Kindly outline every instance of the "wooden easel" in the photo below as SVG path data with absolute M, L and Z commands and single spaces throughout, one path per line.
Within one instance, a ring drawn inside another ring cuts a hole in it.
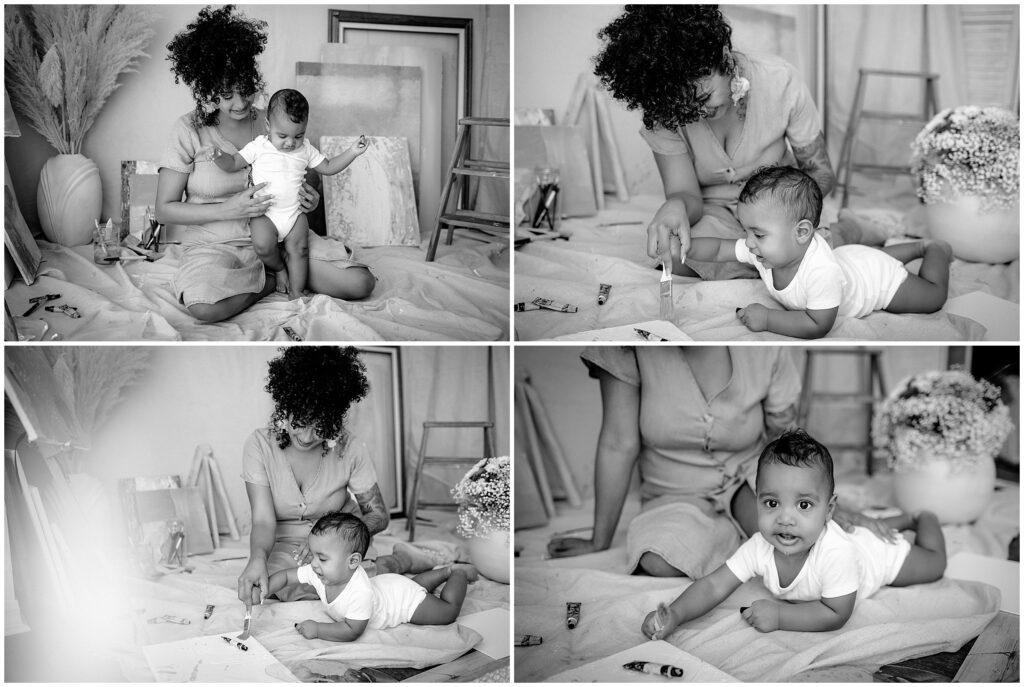
M 240 536 L 236 521 L 232 511 L 219 467 L 209 445 L 204 444 L 197 446 L 187 481 L 185 486 L 195 486 L 200 488 L 208 516 L 214 547 L 219 549 L 221 532 L 218 522 L 224 522 L 233 541 L 238 541 Z M 218 501 L 224 518 L 218 521 Z
M 618 200 L 622 202 L 629 202 L 629 193 L 625 178 L 623 160 L 613 132 L 607 94 L 600 88 L 593 75 L 581 73 L 572 92 L 562 123 L 571 126 L 585 126 L 589 132 L 588 141 L 588 153 L 590 157 L 592 178 L 598 210 L 605 209 L 604 195 L 605 189 L 604 180 L 603 163 L 606 158 L 612 173 L 611 184 Z

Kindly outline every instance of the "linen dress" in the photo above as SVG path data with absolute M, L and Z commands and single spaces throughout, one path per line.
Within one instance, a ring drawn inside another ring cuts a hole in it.
M 213 221 L 200 225 L 167 225 L 166 230 L 182 241 L 182 254 L 173 282 L 176 296 L 186 307 L 197 304 L 212 304 L 235 295 L 260 292 L 265 283 L 265 268 L 253 249 L 247 219 Z M 193 127 L 190 113 L 178 118 L 158 166 L 189 175 L 185 190 L 185 202 L 199 204 L 223 202 L 248 187 L 248 168 L 231 173 L 221 170 L 213 161 L 212 153 L 215 145 L 228 154 L 238 153 L 237 147 L 223 136 L 217 127 Z M 329 262 L 339 269 L 363 265 L 351 259 L 351 253 L 342 242 L 319 236 L 309 231 L 309 259 Z M 264 116 L 261 111 L 252 122 L 253 136 L 266 133 Z
M 691 157 L 704 200 L 703 217 L 691 227 L 691 237 L 744 238 L 744 231 L 736 217 L 737 198 L 747 179 L 760 167 L 772 165 L 794 166 L 796 162 L 790 146 L 801 147 L 812 144 L 822 129 L 821 119 L 810 92 L 794 67 L 780 58 L 771 55 L 737 54 L 738 72 L 749 80 L 750 87 L 746 97 L 746 113 L 738 139 L 730 144 L 733 149 L 731 154 L 725 150 L 705 119 L 672 130 L 657 126 L 651 130 L 644 128 L 639 131 L 653 152 L 668 155 L 683 155 Z M 750 266 L 686 260 L 686 264 L 705 279 L 754 278 L 758 275 Z
M 627 536 L 628 570 L 635 570 L 643 553 L 650 550 L 690 577 L 702 577 L 717 568 L 735 551 L 744 535 L 728 510 L 734 493 L 747 481 L 753 487 L 757 460 L 769 434 L 776 436 L 794 423 L 801 382 L 789 349 L 770 347 L 731 347 L 732 375 L 725 387 L 706 399 L 693 374 L 682 347 L 589 347 L 580 355 L 594 377 L 601 370 L 640 390 L 639 428 L 641 445 L 639 459 L 642 511 L 629 525 Z
M 350 435 L 347 441 L 341 441 L 320 458 L 317 474 L 300 489 L 287 458 L 289 454 L 301 452 L 293 445 L 281 450 L 268 429 L 262 427 L 251 434 L 244 444 L 242 477 L 245 482 L 270 488 L 276 516 L 275 544 L 267 561 L 268 574 L 297 566 L 293 556 L 305 543 L 307 535 L 318 518 L 325 514 L 339 510 L 359 515 L 358 505 L 348 495 L 367 492 L 378 483 L 377 477 L 365 440 Z M 310 597 L 309 593 L 292 596 L 298 592 L 293 584 L 276 595 L 283 600 Z

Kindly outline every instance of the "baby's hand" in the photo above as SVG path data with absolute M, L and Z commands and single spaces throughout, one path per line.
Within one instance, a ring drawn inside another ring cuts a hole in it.
M 779 603 L 773 600 L 760 599 L 753 602 L 751 606 L 747 607 L 741 608 L 741 616 L 753 627 L 760 632 L 764 633 L 774 631 L 779 629 L 779 623 L 780 607 Z
M 368 143 L 364 134 L 360 136 L 357 142 L 352 148 L 352 150 L 356 156 L 362 155 L 368 148 Z
M 664 603 L 660 603 L 655 611 L 650 612 L 646 617 L 642 626 L 642 633 L 649 638 L 653 640 L 657 640 L 662 639 L 670 634 L 678 624 L 672 612 Z
M 756 303 L 748 305 L 746 308 L 738 308 L 736 311 L 737 316 L 744 325 L 750 330 L 754 332 L 759 332 L 767 329 L 769 308 L 761 304 Z
M 314 639 L 318 638 L 318 622 L 308 619 L 294 625 L 295 629 L 306 639 Z

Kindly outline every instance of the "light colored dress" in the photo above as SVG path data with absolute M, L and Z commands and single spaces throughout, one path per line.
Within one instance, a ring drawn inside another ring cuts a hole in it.
M 267 561 L 268 574 L 297 566 L 293 556 L 303 545 L 310 530 L 318 518 L 325 514 L 339 510 L 359 515 L 358 505 L 348 495 L 368 492 L 377 484 L 377 476 L 366 444 L 361 438 L 349 436 L 348 441 L 340 442 L 321 457 L 317 474 L 300 489 L 287 458 L 290 453 L 300 452 L 293 444 L 282 450 L 268 429 L 262 427 L 251 434 L 244 444 L 242 477 L 245 482 L 270 488 L 277 520 L 275 544 Z M 292 593 L 289 587 L 277 596 L 283 600 Z
M 178 270 L 173 279 L 176 296 L 186 307 L 198 304 L 212 304 L 235 295 L 260 292 L 265 283 L 265 268 L 252 247 L 247 219 L 213 221 L 200 225 L 169 225 L 166 229 L 182 242 L 182 251 Z M 213 161 L 212 154 L 215 146 L 230 154 L 238 153 L 236 146 L 224 137 L 216 127 L 193 127 L 191 112 L 179 118 L 175 124 L 158 166 L 188 175 L 185 192 L 185 202 L 198 204 L 219 203 L 244 190 L 249 184 L 247 169 L 231 173 L 221 170 Z M 323 238 L 309 231 L 309 259 L 329 262 L 339 268 L 363 265 L 351 259 L 351 252 L 340 242 Z M 263 112 L 253 120 L 253 136 L 266 133 Z
M 629 525 L 627 540 L 629 570 L 635 570 L 643 553 L 652 551 L 689 576 L 700 577 L 719 567 L 740 543 L 741 532 L 729 512 L 732 496 L 746 482 L 754 482 L 757 458 L 770 436 L 779 434 L 794 422 L 801 381 L 789 349 L 770 347 L 729 347 L 733 373 L 728 384 L 711 398 L 705 398 L 692 373 L 683 348 L 655 346 L 634 347 L 601 347 L 586 348 L 581 357 L 595 377 L 599 369 L 640 390 L 640 470 L 642 511 Z
M 770 165 L 794 166 L 796 162 L 788 146 L 802 147 L 813 143 L 822 129 L 821 119 L 810 92 L 795 68 L 780 58 L 771 55 L 737 54 L 738 71 L 750 81 L 742 130 L 731 155 L 727 153 L 707 122 L 700 120 L 674 130 L 657 127 L 653 130 L 641 129 L 641 135 L 654 152 L 666 155 L 686 155 L 692 159 L 704 202 L 704 216 L 691 227 L 691 237 L 742 238 L 745 232 L 736 218 L 737 198 L 747 179 L 759 168 Z M 687 260 L 687 264 L 705 279 L 750 278 L 757 276 L 749 266 Z

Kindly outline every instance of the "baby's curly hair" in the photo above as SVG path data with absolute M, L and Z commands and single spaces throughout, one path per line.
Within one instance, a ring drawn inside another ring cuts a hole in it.
M 215 126 L 219 119 L 219 94 L 229 88 L 245 95 L 262 92 L 265 86 L 256 59 L 265 49 L 267 41 L 267 22 L 249 18 L 234 12 L 234 5 L 227 5 L 220 9 L 212 9 L 208 6 L 201 10 L 197 18 L 167 44 L 168 56 L 176 83 L 184 82 L 191 90 L 196 106 L 192 121 L 195 126 Z
M 794 223 L 806 219 L 817 227 L 820 220 L 823 204 L 823 197 L 820 187 L 809 175 L 793 167 L 781 166 L 765 166 L 755 171 L 745 183 L 738 197 L 738 203 L 751 203 L 767 199 L 786 209 Z
M 266 390 L 270 393 L 275 405 L 269 427 L 280 448 L 287 448 L 292 442 L 286 428 L 289 418 L 293 427 L 312 427 L 324 441 L 322 447 L 324 455 L 329 451 L 328 441 L 343 439 L 346 415 L 351 405 L 364 398 L 369 388 L 365 367 L 354 347 L 291 346 L 280 349 L 280 355 L 270 361 Z
M 299 123 L 306 121 L 308 117 L 309 109 L 308 101 L 301 92 L 293 89 L 280 89 L 271 96 L 267 109 L 268 116 L 277 111 L 283 111 L 292 122 Z
M 716 5 L 627 5 L 623 14 L 598 32 L 597 37 L 604 41 L 603 49 L 594 59 L 595 73 L 612 96 L 625 104 L 628 110 L 641 109 L 644 127 L 651 129 L 658 125 L 671 130 L 702 118 L 704 99 L 697 82 L 716 72 L 726 75 L 735 74 L 736 65 L 731 48 L 731 28 Z

